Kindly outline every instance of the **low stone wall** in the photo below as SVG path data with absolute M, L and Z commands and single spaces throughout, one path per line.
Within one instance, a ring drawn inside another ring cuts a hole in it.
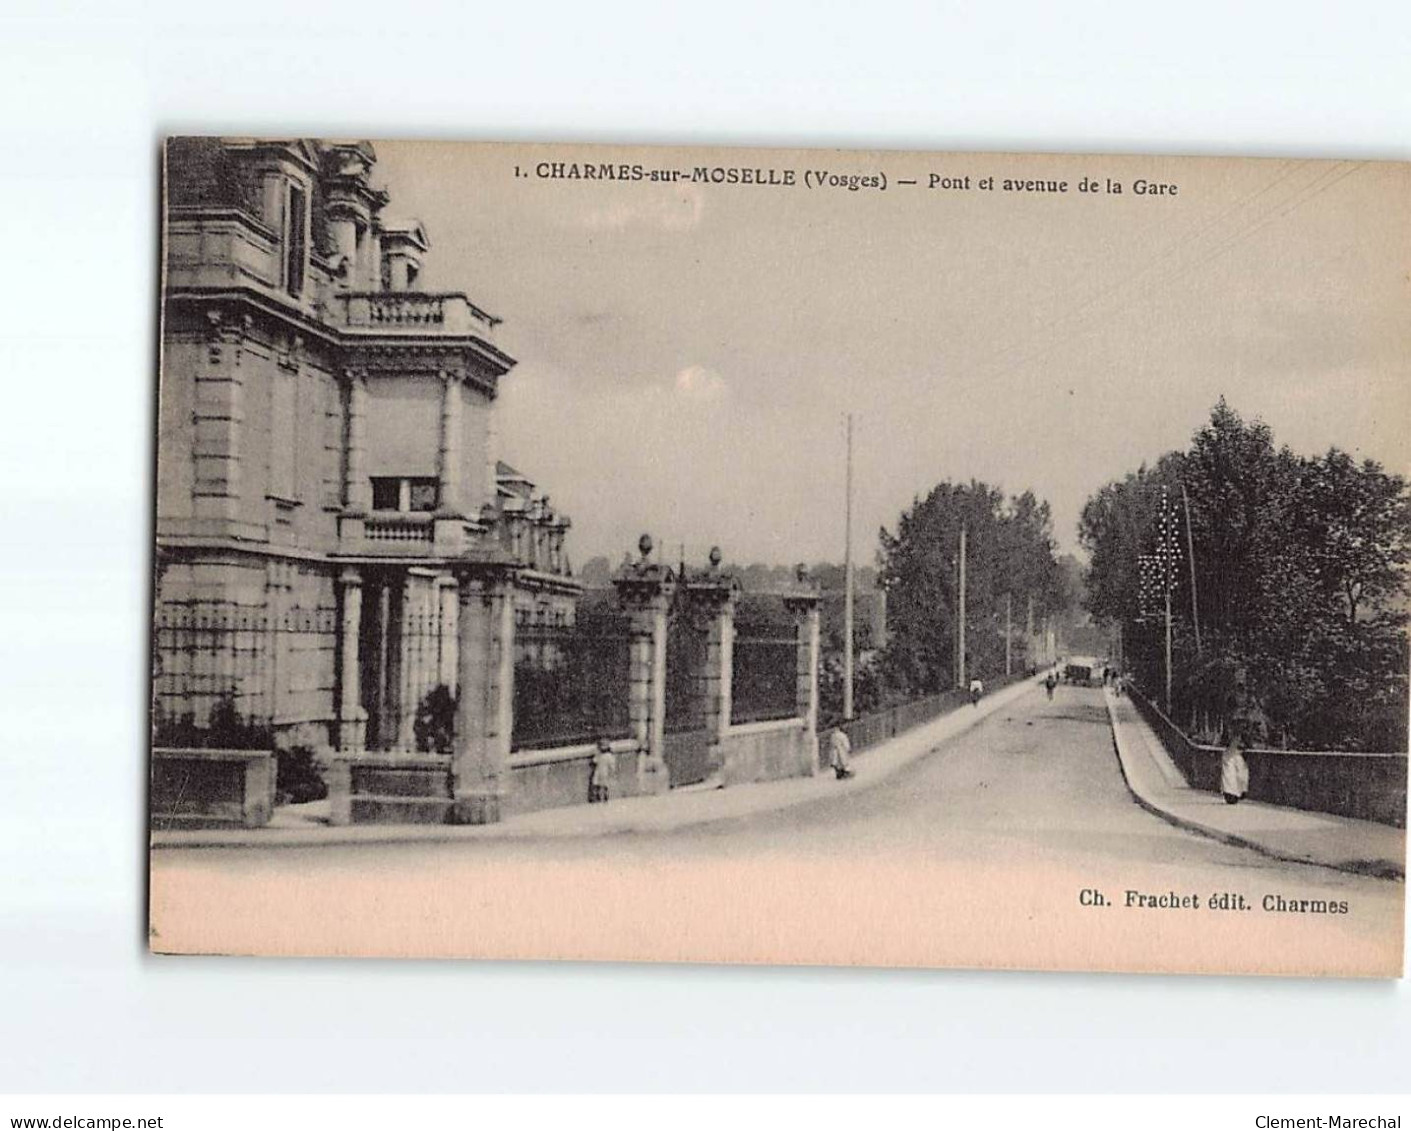
M 330 803 L 330 823 L 334 825 L 367 824 L 443 824 L 449 820 L 453 804 L 450 756 L 424 753 L 366 752 L 335 759 L 327 774 Z
M 591 743 L 571 747 L 517 752 L 511 755 L 509 780 L 502 810 L 505 815 L 588 803 L 592 758 L 597 746 Z M 634 739 L 614 741 L 611 748 L 616 756 L 616 772 L 608 790 L 610 799 L 638 796 L 652 791 L 639 778 L 640 749 Z
M 272 751 L 177 748 L 154 748 L 152 752 L 150 821 L 153 829 L 235 826 L 253 828 L 265 825 L 272 815 L 275 801 L 276 761 Z
M 1249 798 L 1273 804 L 1368 820 L 1399 827 L 1406 827 L 1408 758 L 1405 754 L 1346 752 L 1316 752 L 1251 749 L 1244 753 L 1249 769 Z M 1161 740 L 1170 757 L 1192 789 L 1219 792 L 1221 748 L 1192 742 L 1159 708 L 1133 689 L 1129 694 L 1136 707 Z
M 818 742 L 816 734 L 810 732 L 800 717 L 730 726 L 719 743 L 719 756 L 721 760 L 721 782 L 725 786 L 806 776 L 816 773 L 818 762 Z
M 959 708 L 970 706 L 969 691 L 960 689 L 953 689 L 938 694 L 898 704 L 854 718 L 851 722 L 838 724 L 822 731 L 819 736 L 818 755 L 820 766 L 826 767 L 829 761 L 833 731 L 840 728 L 847 733 L 853 753 L 858 754 L 889 739 Z M 1012 684 L 1034 677 L 1036 669 L 1027 669 L 1007 677 L 997 677 L 986 684 L 986 697 Z

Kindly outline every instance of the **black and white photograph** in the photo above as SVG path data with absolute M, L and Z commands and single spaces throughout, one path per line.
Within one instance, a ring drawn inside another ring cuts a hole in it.
M 100 1131 L 901 1129 L 980 1131 L 1400 1131 L 1411 1117 L 1411 981 L 1406 978 L 1406 822 L 1411 676 L 1411 8 L 1404 3 L 877 0 L 660 2 L 14 0 L 0 7 L 0 356 L 7 394 L 0 412 L 0 1127 Z
M 1372 160 L 439 142 L 184 134 L 163 140 L 150 689 L 150 949 L 159 954 L 461 958 L 1398 977 L 1403 972 L 1411 531 L 1407 464 L 1411 165 Z

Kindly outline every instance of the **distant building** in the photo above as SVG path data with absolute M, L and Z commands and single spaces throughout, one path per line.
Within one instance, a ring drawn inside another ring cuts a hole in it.
M 524 477 L 497 459 L 493 418 L 498 385 L 516 362 L 494 343 L 499 321 L 460 293 L 417 289 L 432 241 L 421 223 L 387 219 L 388 194 L 372 182 L 376 156 L 370 143 L 199 138 L 173 140 L 167 148 L 156 529 L 157 557 L 154 712 L 159 743 L 208 726 L 214 711 L 270 733 L 273 741 L 342 749 L 412 749 L 416 707 L 434 686 L 457 684 L 457 586 L 513 573 L 515 609 L 530 619 L 570 615 L 576 591 L 563 545 L 569 525 Z

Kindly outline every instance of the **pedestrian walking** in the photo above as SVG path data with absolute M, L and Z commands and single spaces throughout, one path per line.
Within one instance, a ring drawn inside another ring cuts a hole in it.
M 1236 804 L 1246 795 L 1248 788 L 1249 774 L 1240 740 L 1232 736 L 1222 755 L 1221 766 L 1221 791 L 1226 803 L 1230 805 Z
M 1044 681 L 1048 699 L 1052 701 L 1057 680 L 1052 672 L 1049 672 Z
M 972 705 L 977 705 L 984 692 L 983 682 L 978 678 L 974 678 L 970 681 L 969 690 Z
M 1226 743 L 1221 762 L 1221 791 L 1226 803 L 1230 805 L 1236 804 L 1247 794 L 1249 783 L 1249 768 L 1243 753 L 1262 738 L 1263 724 L 1262 712 L 1248 690 L 1245 672 L 1241 669 L 1236 671 L 1234 689 L 1229 700 L 1226 725 Z
M 616 757 L 612 750 L 610 741 L 605 737 L 600 737 L 591 760 L 589 803 L 605 803 L 609 800 L 611 783 L 616 772 Z
M 850 740 L 843 727 L 837 727 L 833 731 L 830 741 L 830 763 L 838 780 L 843 780 L 854 776 L 854 772 L 850 767 L 851 745 Z

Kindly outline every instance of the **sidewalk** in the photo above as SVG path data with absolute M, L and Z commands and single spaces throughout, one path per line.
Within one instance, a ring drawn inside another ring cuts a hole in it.
M 981 700 L 978 706 L 965 705 L 854 756 L 855 778 L 839 782 L 829 771 L 817 776 L 735 786 L 728 789 L 682 789 L 659 796 L 619 799 L 604 805 L 580 805 L 547 809 L 511 816 L 496 824 L 476 826 L 427 825 L 364 825 L 336 827 L 307 823 L 297 827 L 280 823 L 261 829 L 164 830 L 150 833 L 152 848 L 304 846 L 350 844 L 543 839 L 663 832 L 774 811 L 873 787 L 936 749 L 939 745 L 1034 690 L 1039 686 L 1034 679 L 1023 679 Z
M 1280 860 L 1318 865 L 1341 871 L 1404 880 L 1406 844 L 1406 830 L 1388 825 L 1250 801 L 1228 806 L 1219 795 L 1189 788 L 1157 737 L 1129 700 L 1104 690 L 1120 764 L 1129 789 L 1140 806 L 1179 827 Z

